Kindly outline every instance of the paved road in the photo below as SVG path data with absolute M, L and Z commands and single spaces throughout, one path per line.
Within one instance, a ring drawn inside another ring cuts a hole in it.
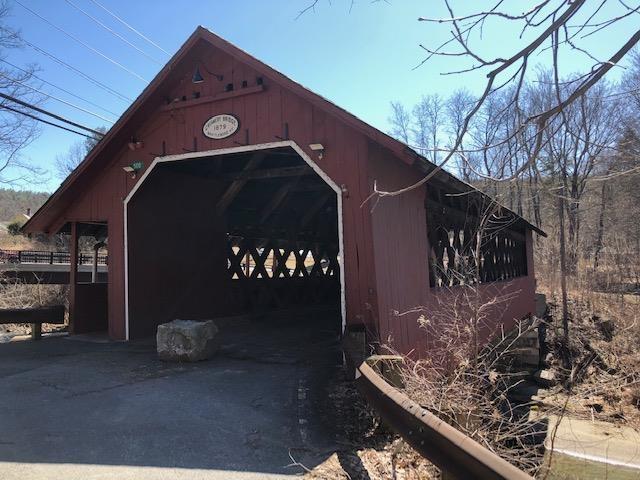
M 58 337 L 35 342 L 27 341 L 0 344 L 0 476 L 3 480 L 24 479 L 53 479 L 80 480 L 124 478 L 129 479 L 278 479 L 301 474 L 301 468 L 286 466 L 292 462 L 288 453 L 307 466 L 312 467 L 327 458 L 334 450 L 331 412 L 326 405 L 326 392 L 338 371 L 336 342 L 327 337 L 321 340 L 311 331 L 304 333 L 283 326 L 264 328 L 244 325 L 226 332 L 223 337 L 225 347 L 216 359 L 196 364 L 170 364 L 157 361 L 152 344 L 97 343 Z

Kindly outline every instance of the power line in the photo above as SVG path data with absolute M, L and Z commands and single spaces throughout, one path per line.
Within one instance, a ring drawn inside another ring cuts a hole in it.
M 77 10 L 97 24 L 136 50 L 149 59 L 157 64 L 163 65 L 161 64 L 163 63 L 156 59 L 134 44 L 90 14 L 75 4 L 70 0 L 66 0 L 64 1 Z
M 149 83 L 146 79 L 117 61 L 91 46 L 86 43 L 74 35 L 53 23 L 44 17 L 23 4 L 18 0 L 13 1 L 49 25 L 81 45 L 100 56 L 112 63 L 133 76 L 146 83 Z
M 70 132 L 83 136 L 87 138 L 96 138 L 66 127 L 55 123 L 41 118 L 31 114 L 5 105 L 0 105 L 0 109 L 1 108 L 23 115 L 38 121 L 58 128 Z
M 172 55 L 164 49 L 140 32 L 133 27 L 117 15 L 109 10 L 104 6 L 96 0 L 90 0 L 95 4 L 101 8 L 113 17 L 132 31 L 152 45 L 160 50 L 167 55 Z
M 78 69 L 60 59 L 54 55 L 29 42 L 23 38 L 21 41 L 35 50 L 48 57 L 63 66 L 77 73 L 92 83 L 124 101 L 131 102 L 134 100 L 122 94 Z
M 46 96 L 83 112 L 110 123 L 114 123 L 114 120 L 104 117 L 96 113 L 74 104 L 58 97 L 48 93 L 40 90 L 34 87 L 12 78 L 0 72 L 0 76 L 6 78 L 10 81 L 18 84 L 24 87 Z
M 0 92 L 0 97 L 1 97 L 25 107 L 46 115 L 73 126 L 87 131 L 93 134 L 101 137 L 104 136 L 104 133 L 98 131 L 82 125 L 67 119 L 59 115 L 53 113 L 17 98 Z
M 28 74 L 36 79 L 57 89 L 77 99 L 87 103 L 99 109 L 116 117 L 119 117 L 120 115 L 101 106 L 68 90 L 65 89 L 40 77 L 34 73 L 27 70 L 23 68 L 19 67 L 4 59 L 0 58 L 0 62 L 5 63 L 14 68 Z

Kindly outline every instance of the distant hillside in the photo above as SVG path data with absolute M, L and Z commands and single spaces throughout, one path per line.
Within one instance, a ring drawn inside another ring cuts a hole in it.
M 27 209 L 30 208 L 32 213 L 36 211 L 48 198 L 50 194 L 41 192 L 21 191 L 0 188 L 0 222 L 5 222 L 10 220 L 18 214 L 26 213 Z

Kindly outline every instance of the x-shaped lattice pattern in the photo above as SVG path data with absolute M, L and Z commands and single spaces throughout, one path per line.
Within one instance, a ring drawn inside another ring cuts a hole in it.
M 337 258 L 337 251 L 322 245 L 299 245 L 285 248 L 273 246 L 270 242 L 262 244 L 258 248 L 253 241 L 246 239 L 236 239 L 228 245 L 228 270 L 232 279 L 248 278 L 252 279 L 267 278 L 302 278 L 313 277 L 317 278 L 338 276 L 339 266 Z
M 431 271 L 430 282 L 432 286 L 451 286 L 476 281 L 475 268 L 472 262 L 472 255 L 476 248 L 477 238 L 468 226 L 457 224 L 453 221 L 449 221 L 447 225 L 429 224 L 429 241 L 431 249 L 430 261 Z M 490 233 L 486 233 L 482 236 L 480 248 L 479 282 L 489 282 L 506 280 L 527 274 L 526 252 L 524 239 L 506 229 Z

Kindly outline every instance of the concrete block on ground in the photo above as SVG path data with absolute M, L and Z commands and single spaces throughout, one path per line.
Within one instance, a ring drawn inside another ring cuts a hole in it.
M 203 321 L 185 320 L 175 320 L 158 326 L 157 331 L 157 351 L 160 359 L 167 361 L 195 362 L 211 358 L 217 351 L 219 347 L 218 334 L 218 328 L 212 320 Z

